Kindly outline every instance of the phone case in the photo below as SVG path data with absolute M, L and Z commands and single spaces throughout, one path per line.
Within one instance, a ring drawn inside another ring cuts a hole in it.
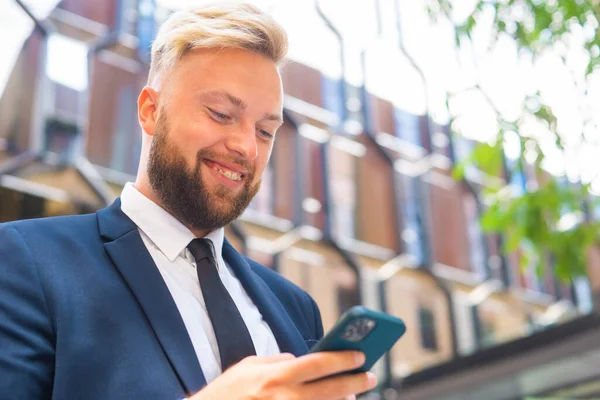
M 365 365 L 351 372 L 368 372 L 378 359 L 385 354 L 406 331 L 405 323 L 400 319 L 384 313 L 370 310 L 362 306 L 355 306 L 345 312 L 329 333 L 313 346 L 310 352 L 352 350 L 362 351 L 366 357 Z M 361 329 L 363 334 L 368 330 L 365 336 L 361 338 Z

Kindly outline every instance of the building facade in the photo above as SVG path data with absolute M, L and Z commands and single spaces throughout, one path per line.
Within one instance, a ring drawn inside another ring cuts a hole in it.
M 227 237 L 237 249 L 285 276 L 310 293 L 319 304 L 326 331 L 348 307 L 360 304 L 403 318 L 408 332 L 375 368 L 382 383 L 377 395 L 392 399 L 404 390 L 408 398 L 444 398 L 442 393 L 423 394 L 418 390 L 454 373 L 443 369 L 456 364 L 458 369 L 493 361 L 495 350 L 580 318 L 591 311 L 592 294 L 599 289 L 600 254 L 590 254 L 590 279 L 571 284 L 560 283 L 553 275 L 550 264 L 541 278 L 519 264 L 519 256 L 502 253 L 502 236 L 483 232 L 477 220 L 485 208 L 479 194 L 488 179 L 475 171 L 461 182 L 452 178 L 452 168 L 467 155 L 474 143 L 452 134 L 448 126 L 436 124 L 428 114 L 417 115 L 342 79 L 332 79 L 316 68 L 292 60 L 282 71 L 285 94 L 285 122 L 278 133 L 270 163 L 263 178 L 263 186 L 244 216 L 227 228 Z M 147 0 L 91 2 L 62 0 L 24 40 L 0 99 L 0 221 L 89 212 L 111 204 L 125 183 L 135 178 L 142 136 L 137 121 L 136 98 L 148 75 L 148 47 L 156 28 L 169 11 Z M 83 45 L 87 69 L 85 85 L 81 86 L 49 76 L 49 67 L 63 51 L 72 52 Z M 536 176 L 511 176 L 509 168 L 505 176 L 496 177 L 523 189 Z M 15 2 L 13 12 L 24 12 Z

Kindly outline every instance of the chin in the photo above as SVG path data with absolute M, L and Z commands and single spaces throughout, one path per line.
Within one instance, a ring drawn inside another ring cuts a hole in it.
M 232 212 L 233 211 L 233 207 L 231 205 L 231 200 L 215 199 L 211 202 L 211 208 L 212 208 L 220 214 L 227 214 Z
M 228 214 L 234 212 L 235 197 L 229 196 L 225 197 L 217 196 L 213 194 L 211 197 L 210 206 L 221 214 Z

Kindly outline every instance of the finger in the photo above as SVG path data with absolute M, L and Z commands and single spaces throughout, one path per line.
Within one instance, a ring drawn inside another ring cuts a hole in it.
M 296 358 L 296 356 L 290 353 L 280 353 L 282 354 L 278 354 L 269 356 L 261 357 L 262 358 L 260 359 L 266 363 L 273 363 L 292 360 Z
M 307 382 L 344 372 L 352 370 L 363 365 L 365 361 L 365 357 L 362 352 L 350 351 L 341 351 L 337 352 L 322 352 L 310 354 L 298 358 L 290 362 L 289 375 L 291 380 L 300 383 Z
M 301 389 L 303 398 L 318 399 L 326 400 L 344 398 L 344 396 L 351 396 L 350 399 L 354 398 L 353 395 L 365 392 L 374 388 L 377 383 L 377 377 L 368 371 L 367 373 L 361 373 L 339 376 L 305 384 Z
M 265 356 L 258 357 L 254 355 L 246 358 L 253 363 L 262 364 L 270 364 L 284 361 L 288 361 L 292 360 L 296 358 L 293 354 L 289 353 L 280 353 L 280 354 Z

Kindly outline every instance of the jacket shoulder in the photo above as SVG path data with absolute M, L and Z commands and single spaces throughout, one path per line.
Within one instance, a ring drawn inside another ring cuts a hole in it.
M 75 226 L 88 224 L 92 222 L 96 219 L 96 214 L 80 214 L 76 215 L 71 215 L 35 218 L 5 222 L 0 224 L 1 225 L 14 228 L 18 230 L 22 230 L 57 227 L 75 227 Z
M 22 220 L 0 223 L 0 229 L 13 229 L 21 235 L 25 240 L 33 238 L 42 239 L 44 242 L 59 238 L 63 239 L 66 237 L 80 238 L 85 237 L 87 233 L 93 232 L 97 234 L 97 222 L 95 214 L 49 217 Z

